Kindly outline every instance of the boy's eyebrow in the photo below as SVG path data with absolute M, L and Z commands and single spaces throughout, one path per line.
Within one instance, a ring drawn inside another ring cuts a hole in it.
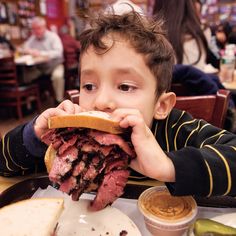
M 126 74 L 134 74 L 132 73 L 137 74 L 139 75 L 138 71 L 133 68 L 129 67 L 125 68 L 118 68 L 114 70 L 116 72 Z
M 139 71 L 131 67 L 128 67 L 124 68 L 114 68 L 112 71 L 112 73 L 121 74 L 131 74 L 135 75 L 139 77 L 143 77 L 142 76 L 141 72 L 140 74 Z M 90 75 L 96 73 L 96 71 L 92 69 L 83 69 L 85 70 L 81 70 L 81 74 L 86 75 Z
M 86 70 L 81 70 L 81 74 L 87 75 L 95 73 L 94 72 L 94 70 L 90 69 L 84 69 Z

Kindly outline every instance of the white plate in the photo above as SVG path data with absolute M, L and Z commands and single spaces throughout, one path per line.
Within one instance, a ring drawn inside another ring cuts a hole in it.
M 81 199 L 78 201 L 69 201 L 65 202 L 65 208 L 59 220 L 57 236 L 71 236 L 69 235 L 78 236 L 93 236 L 97 235 L 106 236 L 119 236 L 122 231 L 126 231 L 128 236 L 141 236 L 140 231 L 131 219 L 119 210 L 113 207 L 109 206 L 102 210 L 96 212 L 92 212 L 88 210 L 88 205 L 90 204 L 90 200 Z
M 221 215 L 211 218 L 211 219 L 216 221 L 220 223 L 222 223 L 229 226 L 234 227 L 236 228 L 236 212 L 234 213 L 230 213 Z

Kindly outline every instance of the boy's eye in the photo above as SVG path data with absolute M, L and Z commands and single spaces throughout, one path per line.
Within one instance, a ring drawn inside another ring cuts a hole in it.
M 83 89 L 86 89 L 87 91 L 91 91 L 95 89 L 95 85 L 91 84 L 85 84 L 84 86 L 83 84 Z
M 118 86 L 119 89 L 123 91 L 131 91 L 135 89 L 135 87 L 127 84 L 122 84 Z

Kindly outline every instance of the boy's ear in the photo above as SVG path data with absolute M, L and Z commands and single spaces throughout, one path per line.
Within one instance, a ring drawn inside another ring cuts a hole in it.
M 176 101 L 176 97 L 175 93 L 171 92 L 165 93 L 165 92 L 161 94 L 161 95 L 158 99 L 156 103 L 155 109 L 154 118 L 158 120 L 162 120 L 166 118 L 171 111 L 175 105 Z

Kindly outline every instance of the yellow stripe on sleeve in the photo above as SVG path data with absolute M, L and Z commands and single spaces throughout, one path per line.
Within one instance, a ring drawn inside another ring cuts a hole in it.
M 200 132 L 205 128 L 211 124 L 207 123 L 203 125 L 199 131 Z M 202 120 L 201 119 L 201 121 L 202 121 Z
M 166 144 L 166 151 L 169 152 L 170 151 L 169 146 L 168 134 L 168 130 L 169 116 L 168 116 L 166 120 L 165 128 L 165 132 Z
M 10 159 L 14 165 L 15 165 L 23 170 L 27 170 L 29 168 L 25 168 L 16 163 L 13 159 L 10 153 L 9 144 L 9 137 L 7 140 L 7 152 L 10 158 Z
M 200 125 L 200 121 L 199 119 L 198 126 L 194 129 L 193 129 L 187 138 L 185 142 L 184 148 L 185 146 L 186 148 L 188 141 L 192 135 L 193 135 L 195 131 L 197 131 Z
M 207 197 L 211 196 L 213 188 L 213 179 L 211 170 L 209 165 L 205 159 L 205 163 L 209 174 L 209 182 L 210 186 L 209 187 L 209 195 L 208 193 Z
M 209 137 L 202 142 L 200 146 L 201 149 L 203 147 L 205 142 L 212 138 L 214 138 L 218 136 L 221 136 L 224 132 L 225 134 L 225 130 L 221 130 L 220 132 L 214 135 Z
M 216 145 L 217 143 L 221 138 L 221 137 L 225 135 L 223 134 L 221 134 L 215 142 Z
M 176 151 L 177 149 L 177 140 L 178 134 L 180 130 L 182 127 L 183 126 L 189 124 L 194 123 L 196 119 L 190 121 L 188 121 L 181 124 L 178 128 L 174 138 L 174 147 Z
M 2 151 L 4 159 L 5 159 L 6 167 L 9 171 L 15 171 L 13 170 L 9 167 L 9 165 L 8 160 L 5 153 L 5 134 L 2 138 Z
M 187 112 L 183 111 L 182 112 L 176 123 L 173 124 L 172 127 L 173 128 L 177 125 L 179 121 L 183 116 L 183 115 Z
M 225 158 L 218 150 L 213 147 L 209 145 L 204 146 L 208 148 L 209 148 L 215 152 L 220 157 L 224 164 L 226 169 L 226 171 L 228 182 L 228 186 L 226 192 L 223 194 L 226 195 L 230 192 L 232 183 L 231 180 L 231 174 L 229 166 Z
M 233 148 L 236 152 L 236 147 L 232 146 L 230 147 Z

